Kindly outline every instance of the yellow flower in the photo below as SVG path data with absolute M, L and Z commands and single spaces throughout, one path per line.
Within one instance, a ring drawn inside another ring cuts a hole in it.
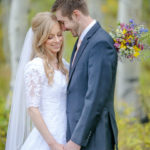
M 121 32 L 124 34 L 127 32 L 125 29 Z
M 123 43 L 125 42 L 122 42 L 120 48 L 123 49 L 121 48 L 126 49 L 127 48 L 125 44 Z
M 138 52 L 140 51 L 140 47 L 139 49 L 136 45 L 134 46 L 133 47 L 136 52 Z
M 123 38 L 122 43 L 125 44 L 126 44 L 126 42 Z
M 135 51 L 134 53 L 134 57 L 136 57 L 136 58 L 141 54 L 139 52 Z
M 130 43 L 132 38 L 133 39 L 134 38 L 130 35 L 127 39 Z

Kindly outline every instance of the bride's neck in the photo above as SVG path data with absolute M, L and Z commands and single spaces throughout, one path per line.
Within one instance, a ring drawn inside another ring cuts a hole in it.
M 51 61 L 51 65 L 52 65 L 54 69 L 58 69 L 58 62 L 57 53 L 55 54 L 53 54 L 53 59 L 51 59 L 51 56 L 48 56 L 48 59 L 50 63 Z

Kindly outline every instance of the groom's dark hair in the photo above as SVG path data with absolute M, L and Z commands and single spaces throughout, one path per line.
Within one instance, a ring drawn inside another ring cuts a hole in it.
M 76 10 L 76 9 L 80 11 L 85 15 L 87 15 L 85 16 L 89 15 L 89 13 L 86 1 L 84 0 L 56 0 L 53 5 L 51 9 L 52 12 L 56 12 L 58 9 L 61 10 L 63 16 L 66 16 L 70 18 L 71 19 L 73 18 L 71 17 L 74 10 Z

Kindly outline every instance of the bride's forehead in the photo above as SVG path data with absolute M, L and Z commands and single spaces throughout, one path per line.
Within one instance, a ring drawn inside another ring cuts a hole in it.
M 49 34 L 56 34 L 62 32 L 62 31 L 59 24 L 57 22 L 56 25 L 55 23 L 51 29 L 50 28 Z

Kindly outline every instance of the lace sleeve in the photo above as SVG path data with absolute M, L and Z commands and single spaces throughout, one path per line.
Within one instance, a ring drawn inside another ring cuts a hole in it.
M 66 69 L 69 71 L 70 64 L 63 58 L 62 60 Z
M 41 91 L 42 81 L 42 77 L 39 66 L 34 64 L 35 65 L 31 64 L 27 64 L 25 68 L 24 74 L 25 86 L 25 90 L 27 102 L 27 108 L 30 107 L 39 107 L 40 103 Z

